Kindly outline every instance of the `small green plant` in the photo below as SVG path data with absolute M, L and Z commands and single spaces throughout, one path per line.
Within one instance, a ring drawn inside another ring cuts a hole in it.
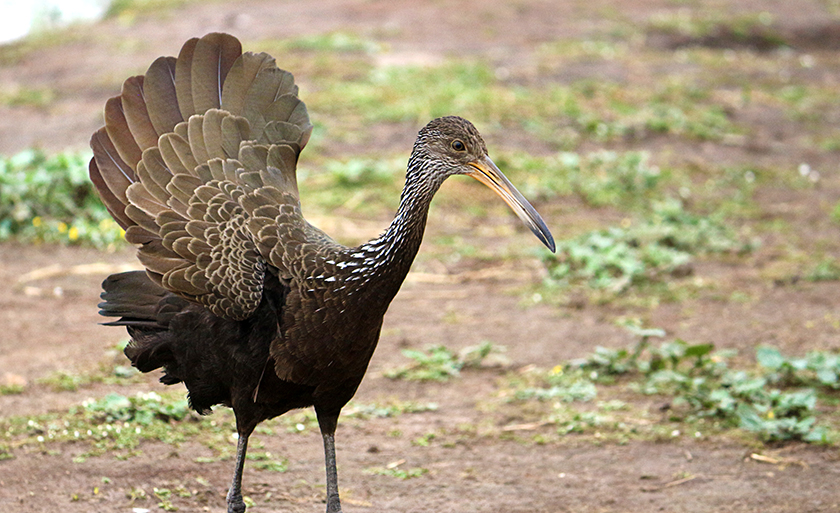
M 565 152 L 560 154 L 560 160 L 569 174 L 574 191 L 592 206 L 612 205 L 617 206 L 625 205 L 630 207 L 647 203 L 652 193 L 658 190 L 661 174 L 658 168 L 648 163 L 649 155 L 645 152 L 626 152 L 621 154 L 611 151 L 601 151 L 588 154 L 584 161 L 578 153 Z
M 694 256 L 712 253 L 734 252 L 738 253 L 750 251 L 755 243 L 742 241 L 729 227 L 714 218 L 695 215 L 684 210 L 681 201 L 669 200 L 654 204 L 650 217 L 642 222 L 624 227 L 613 227 L 588 233 L 574 239 L 558 242 L 556 254 L 542 253 L 544 262 L 548 269 L 550 278 L 563 284 L 584 283 L 595 289 L 604 289 L 618 293 L 645 282 L 657 281 L 664 276 L 683 276 L 691 273 L 691 261 Z
M 634 348 L 616 350 L 600 348 L 589 358 L 572 362 L 575 367 L 589 372 L 591 378 L 598 379 L 599 375 L 616 375 L 637 376 L 642 380 L 629 382 L 630 389 L 646 394 L 673 396 L 674 415 L 683 410 L 686 419 L 715 418 L 727 425 L 754 432 L 767 441 L 795 439 L 811 442 L 827 441 L 828 429 L 816 425 L 816 388 L 789 390 L 771 388 L 772 383 L 791 387 L 809 386 L 836 389 L 840 386 L 840 359 L 837 354 L 813 353 L 804 358 L 786 359 L 776 348 L 760 347 L 755 354 L 760 367 L 757 373 L 731 370 L 726 363 L 734 355 L 734 351 L 714 351 L 713 344 L 689 344 L 680 340 L 662 342 L 659 346 L 651 346 L 646 336 L 640 341 Z
M 156 419 L 165 422 L 182 420 L 190 414 L 187 399 L 174 402 L 164 401 L 162 397 L 154 392 L 138 394 L 134 397 L 126 397 L 119 394 L 112 393 L 97 401 L 87 401 L 82 405 L 86 411 L 101 419 L 105 422 L 112 422 L 119 421 L 136 423 L 142 425 L 151 425 Z
M 279 460 L 274 458 L 269 452 L 251 452 L 246 455 L 246 458 L 251 461 L 250 466 L 259 470 L 262 470 L 274 472 L 286 472 L 288 469 L 288 460 L 284 458 Z
M 380 45 L 373 41 L 365 39 L 356 34 L 338 31 L 329 33 L 306 36 L 290 40 L 286 44 L 290 49 L 319 51 L 342 52 L 356 52 L 375 53 L 380 50 Z
M 420 381 L 446 381 L 459 375 L 462 365 L 452 351 L 443 346 L 438 345 L 431 347 L 424 351 L 409 349 L 403 350 L 401 354 L 415 361 L 413 364 L 394 370 L 384 372 L 385 377 L 392 379 L 400 379 Z
M 814 351 L 801 358 L 785 358 L 778 349 L 767 346 L 761 346 L 756 350 L 757 360 L 770 382 L 788 386 L 799 386 L 824 387 L 836 390 L 840 388 L 840 354 Z
M 0 384 L 0 395 L 13 395 L 22 394 L 26 388 L 24 384 L 12 383 L 10 384 Z
M 361 404 L 352 402 L 342 411 L 342 417 L 350 417 L 363 419 L 374 418 L 386 418 L 395 417 L 403 414 L 420 413 L 430 411 L 436 411 L 439 406 L 435 403 L 421 403 L 394 401 L 384 405 L 378 404 Z
M 428 469 L 420 467 L 410 468 L 409 469 L 381 467 L 374 467 L 372 468 L 365 469 L 365 473 L 384 476 L 393 477 L 403 480 L 416 478 L 428 473 Z
M 47 107 L 55 100 L 56 96 L 55 91 L 49 88 L 25 86 L 27 87 L 19 87 L 11 89 L 0 90 L 0 105 L 11 107 L 19 107 L 21 106 L 43 108 Z
M 531 376 L 528 383 L 518 387 L 513 398 L 520 401 L 535 399 L 542 401 L 551 400 L 558 400 L 566 402 L 582 402 L 589 401 L 595 398 L 597 394 L 596 386 L 582 369 L 567 368 L 563 366 L 557 366 L 546 373 L 539 372 Z
M 76 391 L 80 388 L 87 387 L 95 383 L 118 384 L 128 384 L 136 381 L 140 373 L 136 368 L 127 366 L 119 365 L 111 366 L 103 364 L 99 368 L 95 370 L 76 372 L 70 372 L 59 370 L 37 380 L 38 383 L 49 386 L 55 391 L 66 391 L 71 392 Z
M 11 157 L 0 159 L 0 240 L 15 238 L 26 240 L 72 244 L 88 243 L 101 248 L 113 247 L 122 241 L 122 230 L 113 220 L 98 198 L 88 177 L 87 166 L 90 154 L 64 153 L 49 157 L 40 151 L 28 150 Z
M 810 281 L 835 281 L 840 280 L 840 264 L 835 258 L 828 257 L 818 262 L 806 276 L 806 279 Z
M 382 374 L 386 377 L 392 379 L 400 379 L 420 381 L 447 381 L 452 378 L 459 376 L 461 370 L 466 367 L 480 367 L 486 357 L 495 352 L 502 352 L 503 348 L 496 348 L 491 342 L 484 342 L 476 346 L 466 347 L 458 356 L 447 348 L 440 345 L 430 347 L 425 351 L 407 349 L 402 351 L 403 355 L 415 361 L 410 365 L 392 370 L 387 370 Z

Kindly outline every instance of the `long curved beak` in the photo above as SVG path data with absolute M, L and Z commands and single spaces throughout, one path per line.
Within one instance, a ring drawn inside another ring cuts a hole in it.
M 482 159 L 471 162 L 467 164 L 476 170 L 466 173 L 487 186 L 499 195 L 545 246 L 553 252 L 555 251 L 555 242 L 548 228 L 540 215 L 504 175 L 490 158 L 485 155 Z

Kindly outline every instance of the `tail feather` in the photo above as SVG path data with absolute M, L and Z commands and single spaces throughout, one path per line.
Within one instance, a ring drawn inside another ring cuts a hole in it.
M 156 283 L 143 271 L 129 271 L 109 276 L 103 283 L 102 301 L 99 305 L 101 315 L 118 319 L 103 324 L 111 326 L 126 326 L 131 339 L 124 352 L 134 367 L 144 373 L 163 368 L 164 372 L 160 379 L 162 383 L 169 385 L 183 382 L 187 385 L 191 405 L 200 413 L 207 412 L 213 404 L 227 401 L 229 396 L 228 389 L 220 379 L 219 372 L 226 367 L 214 354 L 212 350 L 205 351 L 207 343 L 215 340 L 210 334 L 213 329 L 207 321 L 213 322 L 209 313 L 200 306 L 192 303 L 164 289 Z M 237 332 L 233 330 L 230 335 L 235 338 Z M 231 322 L 217 319 L 214 322 Z
M 100 297 L 103 301 L 99 304 L 100 314 L 106 317 L 120 317 L 116 320 L 104 323 L 106 325 L 166 329 L 173 315 L 184 309 L 189 303 L 162 288 L 151 281 L 144 271 L 129 271 L 109 276 L 102 284 L 103 291 Z

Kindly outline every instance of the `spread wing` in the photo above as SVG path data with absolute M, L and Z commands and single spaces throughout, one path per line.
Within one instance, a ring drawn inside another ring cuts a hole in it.
M 207 306 L 215 315 L 240 320 L 248 317 L 260 304 L 264 275 L 270 264 L 281 278 L 293 278 L 295 259 L 318 232 L 302 218 L 295 171 L 298 157 L 313 130 L 304 104 L 299 99 L 292 75 L 278 68 L 268 54 L 242 53 L 238 39 L 225 34 L 214 33 L 185 43 L 178 57 L 157 58 L 144 76 L 131 77 L 124 83 L 121 95 L 106 102 L 105 124 L 91 139 L 94 156 L 90 163 L 90 176 L 109 212 L 126 231 L 126 240 L 139 245 L 138 256 L 151 278 L 166 289 Z

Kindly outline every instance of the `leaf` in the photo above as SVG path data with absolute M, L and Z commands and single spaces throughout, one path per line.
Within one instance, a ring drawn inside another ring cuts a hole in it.
M 768 369 L 774 370 L 778 370 L 785 364 L 785 359 L 777 348 L 766 346 L 761 346 L 756 351 L 756 357 L 759 365 Z
M 751 407 L 745 404 L 739 404 L 736 410 L 736 414 L 739 420 L 739 427 L 748 431 L 759 432 L 763 431 L 765 427 L 765 422 L 757 412 Z
M 698 344 L 689 346 L 685 348 L 685 357 L 701 357 L 707 355 L 714 349 L 714 345 L 710 343 L 705 344 Z

